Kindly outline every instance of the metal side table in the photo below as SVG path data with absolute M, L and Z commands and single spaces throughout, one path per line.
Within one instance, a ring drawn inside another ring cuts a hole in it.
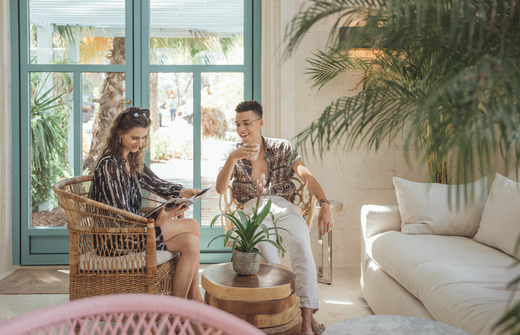
M 327 233 L 328 239 L 328 277 L 326 278 L 323 277 L 323 251 L 324 247 L 323 242 L 322 229 L 320 228 L 318 232 L 319 236 L 318 237 L 318 272 L 317 274 L 318 278 L 318 282 L 326 284 L 331 285 L 332 281 L 332 230 Z M 333 215 L 339 213 L 343 211 L 343 204 L 341 201 L 333 200 L 329 200 L 332 212 Z M 319 212 L 321 208 L 319 204 L 316 204 L 316 211 Z M 316 218 L 319 216 L 317 212 Z

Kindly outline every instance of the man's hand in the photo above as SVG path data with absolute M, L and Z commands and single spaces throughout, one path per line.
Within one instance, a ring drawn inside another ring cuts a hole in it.
M 329 204 L 325 203 L 323 203 L 319 212 L 318 219 L 318 229 L 322 228 L 322 236 L 324 235 L 333 229 L 334 225 L 334 221 L 331 208 Z
M 252 160 L 250 161 L 256 160 L 259 154 L 260 150 L 260 149 L 258 144 L 254 144 L 250 145 L 244 144 L 239 148 L 234 151 L 230 154 L 234 160 L 245 159 Z
M 219 194 L 223 194 L 226 192 L 234 167 L 238 160 L 243 159 L 247 159 L 252 161 L 256 160 L 258 156 L 260 151 L 260 147 L 258 144 L 254 144 L 248 145 L 244 144 L 242 146 L 230 153 L 224 165 L 221 169 L 217 176 L 217 179 L 215 185 L 215 189 Z
M 173 218 L 177 217 L 190 208 L 187 206 L 183 208 L 181 207 L 183 207 L 185 203 L 181 203 L 180 205 L 170 210 L 166 210 L 166 206 L 163 206 L 160 210 L 156 220 L 155 221 L 155 226 L 158 227 L 162 226 L 165 223 L 169 220 Z
M 179 191 L 179 196 L 182 198 L 190 198 L 195 195 L 201 191 L 200 189 L 188 189 L 182 188 L 180 192 Z

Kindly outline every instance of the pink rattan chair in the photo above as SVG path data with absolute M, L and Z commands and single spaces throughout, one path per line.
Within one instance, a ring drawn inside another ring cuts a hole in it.
M 0 334 L 16 335 L 21 334 L 53 334 L 60 335 L 67 334 L 94 335 L 139 334 L 212 335 L 220 334 L 239 335 L 265 335 L 265 333 L 243 320 L 233 315 L 211 306 L 175 297 L 143 294 L 121 294 L 84 298 L 34 311 L 21 315 L 0 323 Z M 102 320 L 113 320 L 106 323 Z

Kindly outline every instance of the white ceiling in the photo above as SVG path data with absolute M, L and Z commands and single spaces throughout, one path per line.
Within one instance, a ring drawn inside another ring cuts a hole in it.
M 190 30 L 199 30 L 217 34 L 243 34 L 243 0 L 150 0 L 150 23 L 152 31 L 151 36 L 182 36 Z M 124 28 L 125 18 L 125 0 L 29 0 L 31 22 L 42 27 L 48 27 L 54 24 L 62 26 L 66 25 L 107 29 L 116 29 L 120 31 Z

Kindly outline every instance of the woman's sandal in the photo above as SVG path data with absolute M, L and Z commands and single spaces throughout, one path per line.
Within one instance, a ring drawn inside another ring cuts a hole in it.
M 324 324 L 320 324 L 319 326 L 313 329 L 313 331 L 314 335 L 322 335 L 324 333 L 325 329 L 325 328 Z

